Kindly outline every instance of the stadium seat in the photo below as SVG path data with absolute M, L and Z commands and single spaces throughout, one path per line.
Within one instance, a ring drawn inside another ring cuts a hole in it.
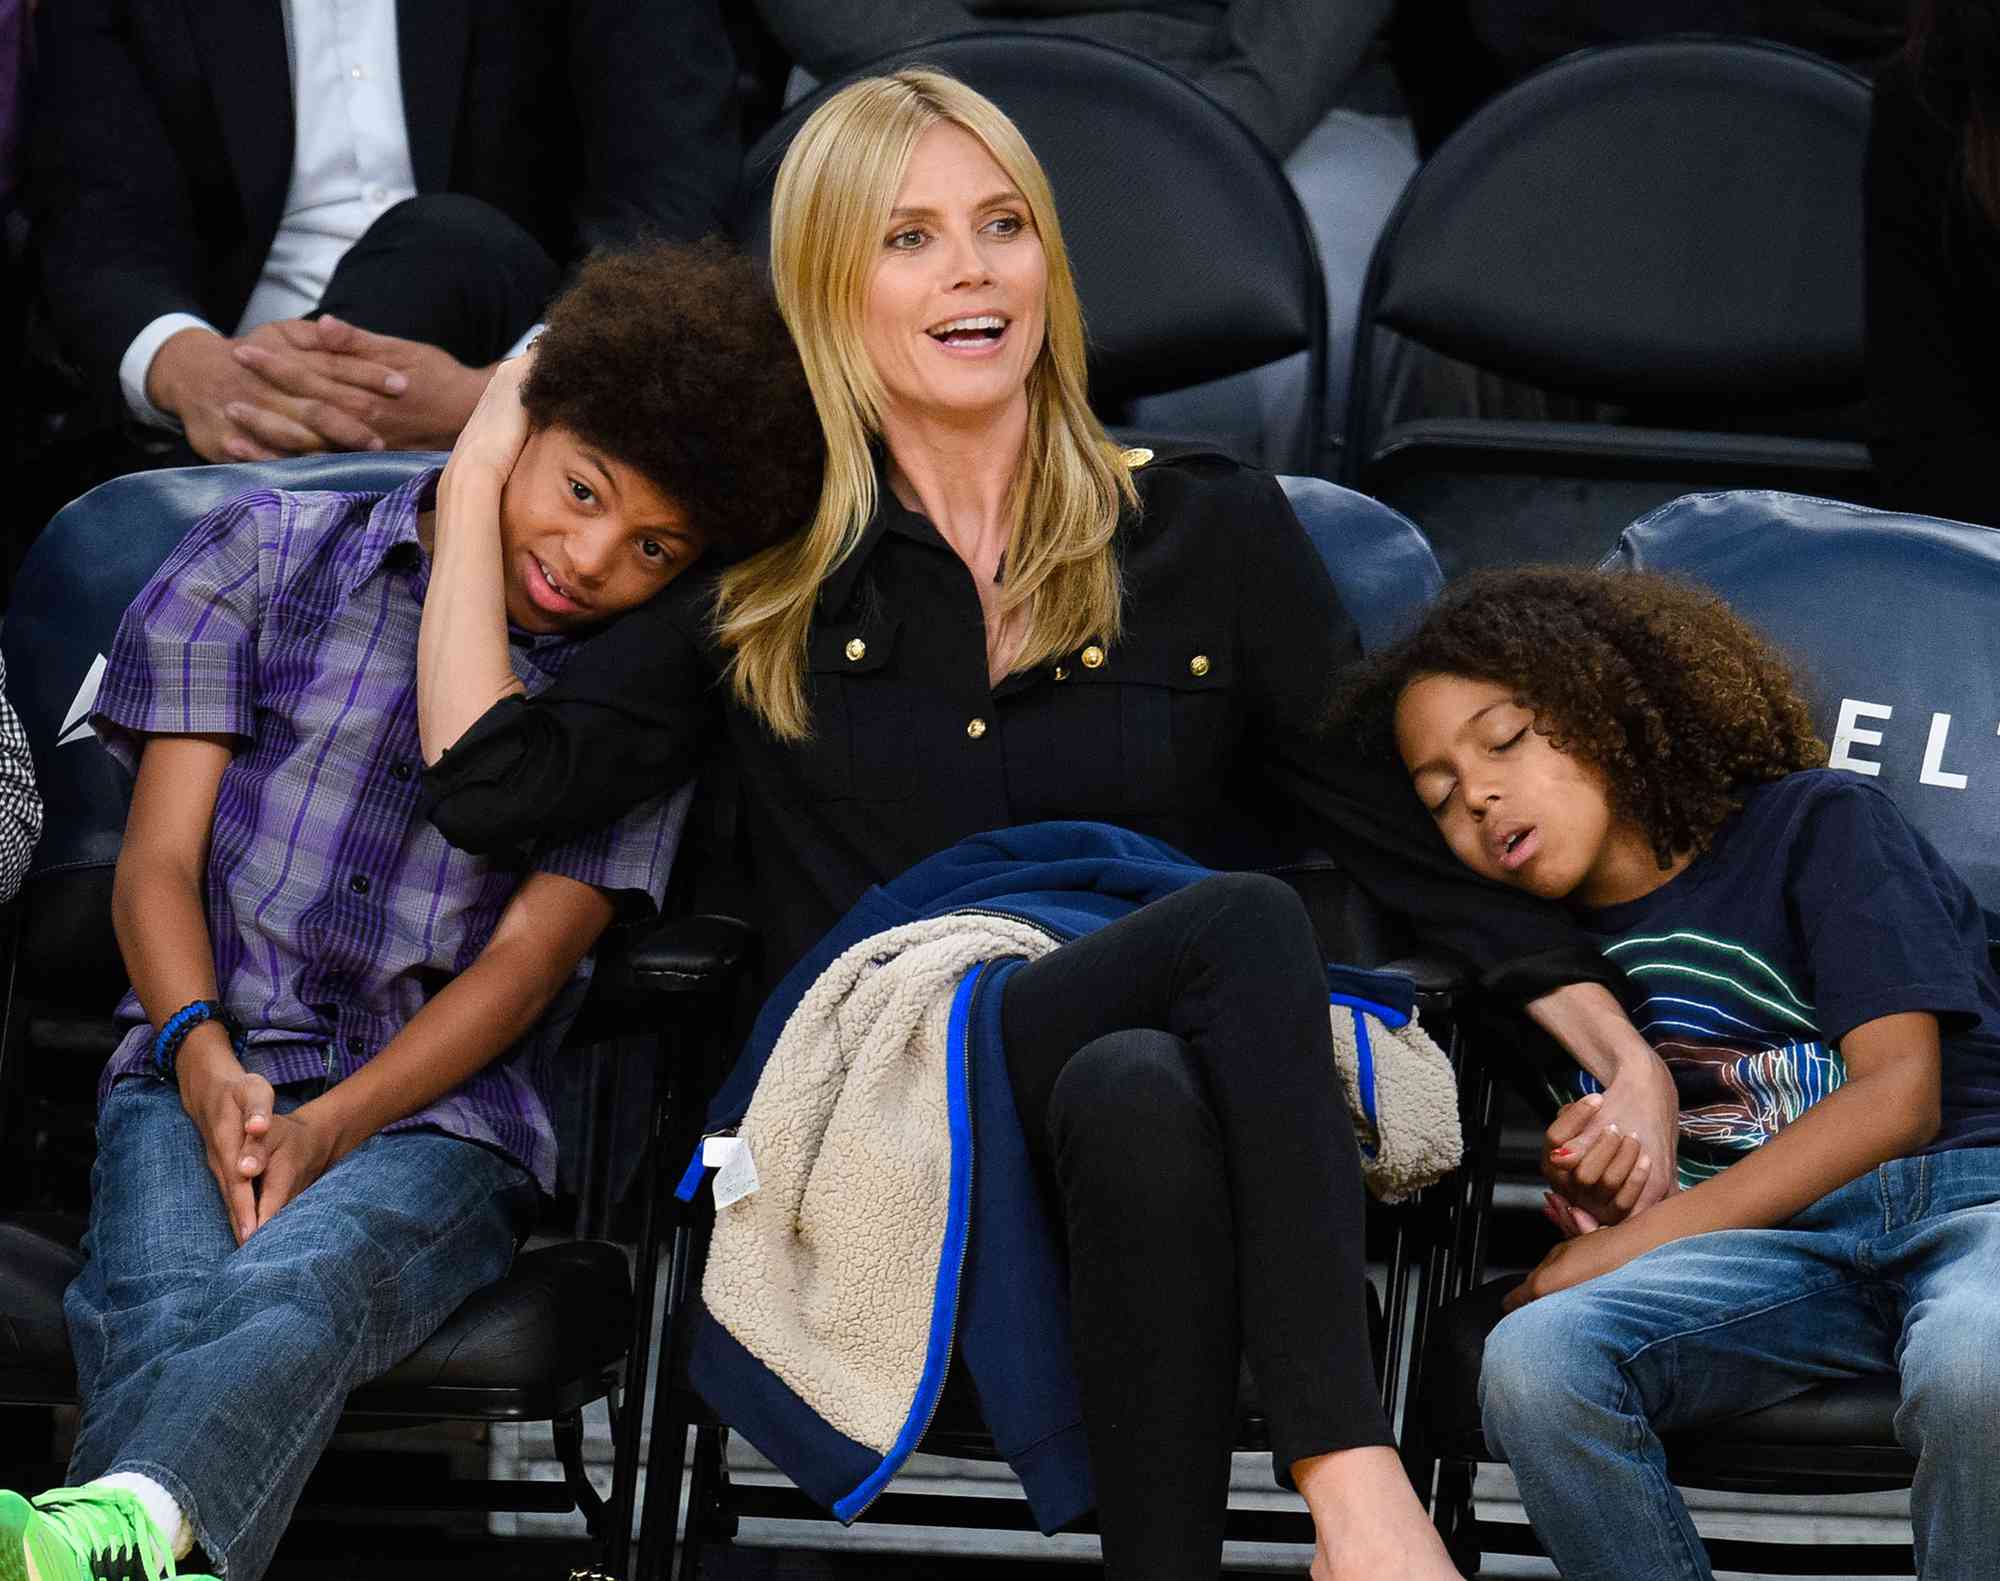
M 725 1465 L 726 1429 L 692 1393 L 685 1381 L 684 1330 L 676 1322 L 700 1281 L 711 1214 L 704 1193 L 675 1239 L 666 1330 L 652 1416 L 655 1448 L 644 1506 L 636 1574 L 648 1578 L 664 1575 L 677 1554 L 676 1581 L 694 1581 L 708 1549 L 732 1540 L 740 1518 L 827 1519 L 826 1513 L 788 1485 L 731 1485 Z M 1369 651 L 1405 635 L 1442 586 L 1443 578 L 1421 533 L 1405 518 L 1375 502 L 1319 478 L 1282 477 L 1293 510 L 1322 555 Z M 1391 964 L 1411 973 L 1425 1024 L 1453 1047 L 1449 1011 L 1454 975 L 1437 961 L 1414 958 L 1323 852 L 1298 849 L 1258 816 L 1267 844 L 1244 847 L 1241 864 L 1278 872 L 1300 892 L 1328 949 L 1364 964 Z M 1406 1330 L 1402 1318 L 1414 1286 L 1420 1315 L 1436 1307 L 1443 1266 L 1428 1254 L 1446 1233 L 1450 1186 L 1438 1186 L 1397 1208 L 1371 1210 L 1387 1241 L 1388 1289 L 1385 1306 L 1372 1312 L 1384 1403 L 1393 1418 L 1406 1347 L 1422 1344 L 1422 1326 Z M 1033 1531 L 1033 1522 L 1022 1500 L 902 1491 L 892 1485 L 863 1517 L 872 1523 Z M 921 1452 L 969 1459 L 999 1459 L 972 1400 L 958 1397 L 949 1383 Z M 1309 1543 L 1313 1533 L 1302 1511 L 1242 1510 L 1231 1512 L 1231 1538 Z M 1238 1448 L 1269 1450 L 1267 1429 L 1246 1371 L 1240 1404 Z M 693 1466 L 683 1520 L 663 1450 L 693 1429 Z
M 1866 500 L 1873 475 L 1853 417 L 1827 415 L 1860 401 L 1863 386 L 1862 169 L 1871 98 L 1863 79 L 1804 52 L 1760 41 L 1693 38 L 1581 51 L 1522 81 L 1471 117 L 1417 173 L 1378 241 L 1363 291 L 1352 390 L 1367 393 L 1375 324 L 1492 374 L 1622 410 L 1625 423 L 1421 418 L 1391 427 L 1358 395 L 1350 404 L 1338 476 L 1422 522 L 1449 576 L 1480 567 L 1536 561 L 1595 562 L 1638 514 L 1694 488 L 1777 487 Z M 1788 425 L 1834 437 L 1786 437 Z
M 1776 643 L 1793 663 L 1834 766 L 1873 777 L 1967 879 L 1989 914 L 1989 937 L 2000 937 L 2000 859 L 1991 837 L 1990 794 L 2000 767 L 2000 535 L 1986 529 L 1769 490 L 1696 494 L 1670 502 L 1627 528 L 1605 565 L 1616 570 L 1664 572 L 1709 587 Z M 1908 1487 L 1915 1463 L 1895 1437 L 1896 1380 L 1879 1377 L 1830 1383 L 1723 1425 L 1668 1438 L 1674 1480 L 1691 1487 L 1755 1493 L 1861 1492 Z M 1405 1454 L 1427 1483 L 1431 1457 L 1440 1461 L 1434 1516 L 1461 1567 L 1476 1571 L 1480 1551 L 1536 1552 L 1527 1527 L 1476 1520 L 1471 1499 L 1471 1468 L 1493 1458 L 1481 1436 L 1476 1392 L 1482 1348 L 1510 1279 L 1486 1282 L 1476 1255 L 1454 1270 L 1410 1388 Z M 1824 1574 L 1911 1574 L 1910 1546 L 1837 1544 L 1789 1548 L 1714 1539 L 1708 1545 L 1716 1568 Z M 1468 1147 L 1467 1188 L 1456 1236 L 1469 1246 L 1485 1244 L 1498 1151 L 1498 1072 L 1468 1059 L 1466 1099 L 1480 1120 Z
M 1089 332 L 1092 400 L 1104 421 L 1117 425 L 1125 401 L 1261 366 L 1302 349 L 1308 356 L 1306 419 L 1294 454 L 1244 457 L 1278 471 L 1317 472 L 1323 444 L 1326 341 L 1324 284 L 1311 231 L 1280 165 L 1226 109 L 1173 73 L 1131 53 L 1094 42 L 1039 34 L 991 32 L 946 39 L 884 57 L 824 86 L 795 106 L 759 141 L 747 158 L 740 237 L 758 255 L 768 252 L 769 198 L 782 155 L 810 112 L 847 82 L 913 64 L 941 68 L 991 98 L 1017 123 L 1050 177 Z M 1241 436 L 1190 435 L 1239 450 Z
M 122 610 L 189 526 L 213 506 L 255 488 L 376 490 L 394 487 L 441 456 L 359 455 L 139 473 L 108 481 L 64 509 L 35 543 L 18 577 L 0 645 L 47 809 L 46 826 L 10 928 L 0 1038 L 0 1125 L 11 1138 L 27 1134 L 19 1119 L 28 1092 L 58 1083 L 87 1105 L 99 1068 L 118 1040 L 110 1014 L 127 981 L 110 923 L 110 889 L 130 794 L 129 778 L 96 743 L 85 721 Z M 373 1507 L 581 1510 L 611 1572 L 624 1574 L 638 1469 L 639 1413 L 623 1406 L 645 1396 L 659 1244 L 649 1196 L 644 1206 L 637 1283 L 621 1246 L 580 1239 L 526 1250 L 505 1279 L 474 1296 L 415 1354 L 349 1396 L 343 1430 L 440 1420 L 550 1421 L 565 1481 L 369 1487 L 359 1501 Z M 702 1011 L 742 956 L 741 926 L 714 919 L 680 919 L 604 953 L 585 1015 L 620 1028 L 670 1028 L 646 1045 L 674 1055 L 708 1047 Z M 0 1410 L 71 1404 L 76 1389 L 60 1297 L 81 1266 L 80 1223 L 43 1212 L 0 1225 Z M 585 1474 L 581 1411 L 597 1399 L 610 1402 L 616 1458 L 610 1499 L 599 1496 Z M 681 1060 L 669 1059 L 655 1128 L 669 1126 Z M 654 1151 L 661 1159 L 685 1151 L 676 1132 Z M 0 1200 L 18 1208 L 18 1188 Z

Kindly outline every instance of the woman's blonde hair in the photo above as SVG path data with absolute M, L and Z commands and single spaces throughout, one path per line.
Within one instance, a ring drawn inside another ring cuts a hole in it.
M 939 123 L 958 126 L 980 141 L 1024 199 L 1046 261 L 1045 336 L 1027 377 L 1028 424 L 1023 456 L 1012 486 L 1001 618 L 1025 608 L 1027 625 L 1010 667 L 1017 672 L 1090 641 L 1113 641 L 1120 629 L 1120 586 L 1114 540 L 1122 506 L 1138 504 L 1127 468 L 1088 406 L 1082 315 L 1046 176 L 1018 129 L 993 103 L 955 79 L 933 70 L 911 69 L 854 83 L 829 98 L 802 126 L 779 168 L 772 207 L 772 270 L 778 305 L 798 345 L 828 446 L 818 511 L 808 529 L 722 573 L 715 612 L 718 638 L 731 653 L 729 680 L 735 699 L 758 714 L 779 739 L 802 740 L 811 730 L 805 682 L 807 638 L 821 584 L 853 551 L 878 508 L 876 458 L 885 391 L 863 347 L 862 326 L 868 285 L 910 157 L 923 133 Z

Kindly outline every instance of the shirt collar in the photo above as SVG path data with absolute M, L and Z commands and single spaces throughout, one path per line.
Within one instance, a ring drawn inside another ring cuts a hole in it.
M 888 482 L 885 459 L 877 455 L 877 504 L 875 513 L 851 551 L 821 584 L 820 607 L 823 614 L 835 615 L 847 605 L 865 564 L 886 533 L 893 533 L 919 543 L 949 550 L 933 523 L 921 513 L 905 507 Z
M 412 591 L 420 604 L 428 584 L 429 560 L 418 537 L 419 514 L 433 505 L 441 467 L 432 467 L 422 470 L 395 489 L 379 497 L 371 508 L 351 558 L 343 592 L 350 597 L 394 557 L 414 567 L 415 575 Z

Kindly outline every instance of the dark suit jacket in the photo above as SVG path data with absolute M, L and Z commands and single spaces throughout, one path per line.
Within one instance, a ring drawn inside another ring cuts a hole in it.
M 1877 79 L 1866 176 L 1867 354 L 1872 449 L 1882 505 L 2000 527 L 2000 487 L 1993 474 L 1993 458 L 2000 445 L 2000 329 L 1994 318 L 2000 295 L 2000 226 L 1977 207 L 1965 187 L 1962 106 L 1928 102 L 1905 64 L 1884 69 Z
M 887 54 L 933 40 L 979 31 L 1039 31 L 1084 38 L 1133 51 L 1187 78 L 1242 119 L 1276 157 L 1285 158 L 1339 100 L 1394 6 L 1391 0 L 756 0 L 759 12 L 779 42 L 803 70 L 823 82 Z
M 195 312 L 229 333 L 246 305 L 281 219 L 293 154 L 293 111 L 280 0 L 61 0 L 41 7 L 27 202 L 51 320 L 96 394 L 117 400 L 117 363 L 137 332 L 163 312 Z M 680 241 L 723 230 L 741 160 L 734 63 L 714 0 L 400 0 L 398 26 L 401 83 L 417 190 L 468 194 L 492 203 L 536 236 L 559 265 L 645 232 Z

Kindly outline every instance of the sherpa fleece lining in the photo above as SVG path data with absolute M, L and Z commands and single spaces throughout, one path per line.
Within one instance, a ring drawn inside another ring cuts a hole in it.
M 980 962 L 1015 956 L 1035 959 L 1057 946 L 1045 930 L 1003 917 L 962 913 L 896 928 L 864 940 L 840 956 L 810 988 L 785 1025 L 739 1129 L 755 1160 L 760 1188 L 718 1213 L 702 1294 L 709 1313 L 832 1428 L 886 1456 L 895 1446 L 916 1399 L 926 1360 L 949 1205 L 951 1170 L 947 1092 L 948 1030 L 954 987 Z

